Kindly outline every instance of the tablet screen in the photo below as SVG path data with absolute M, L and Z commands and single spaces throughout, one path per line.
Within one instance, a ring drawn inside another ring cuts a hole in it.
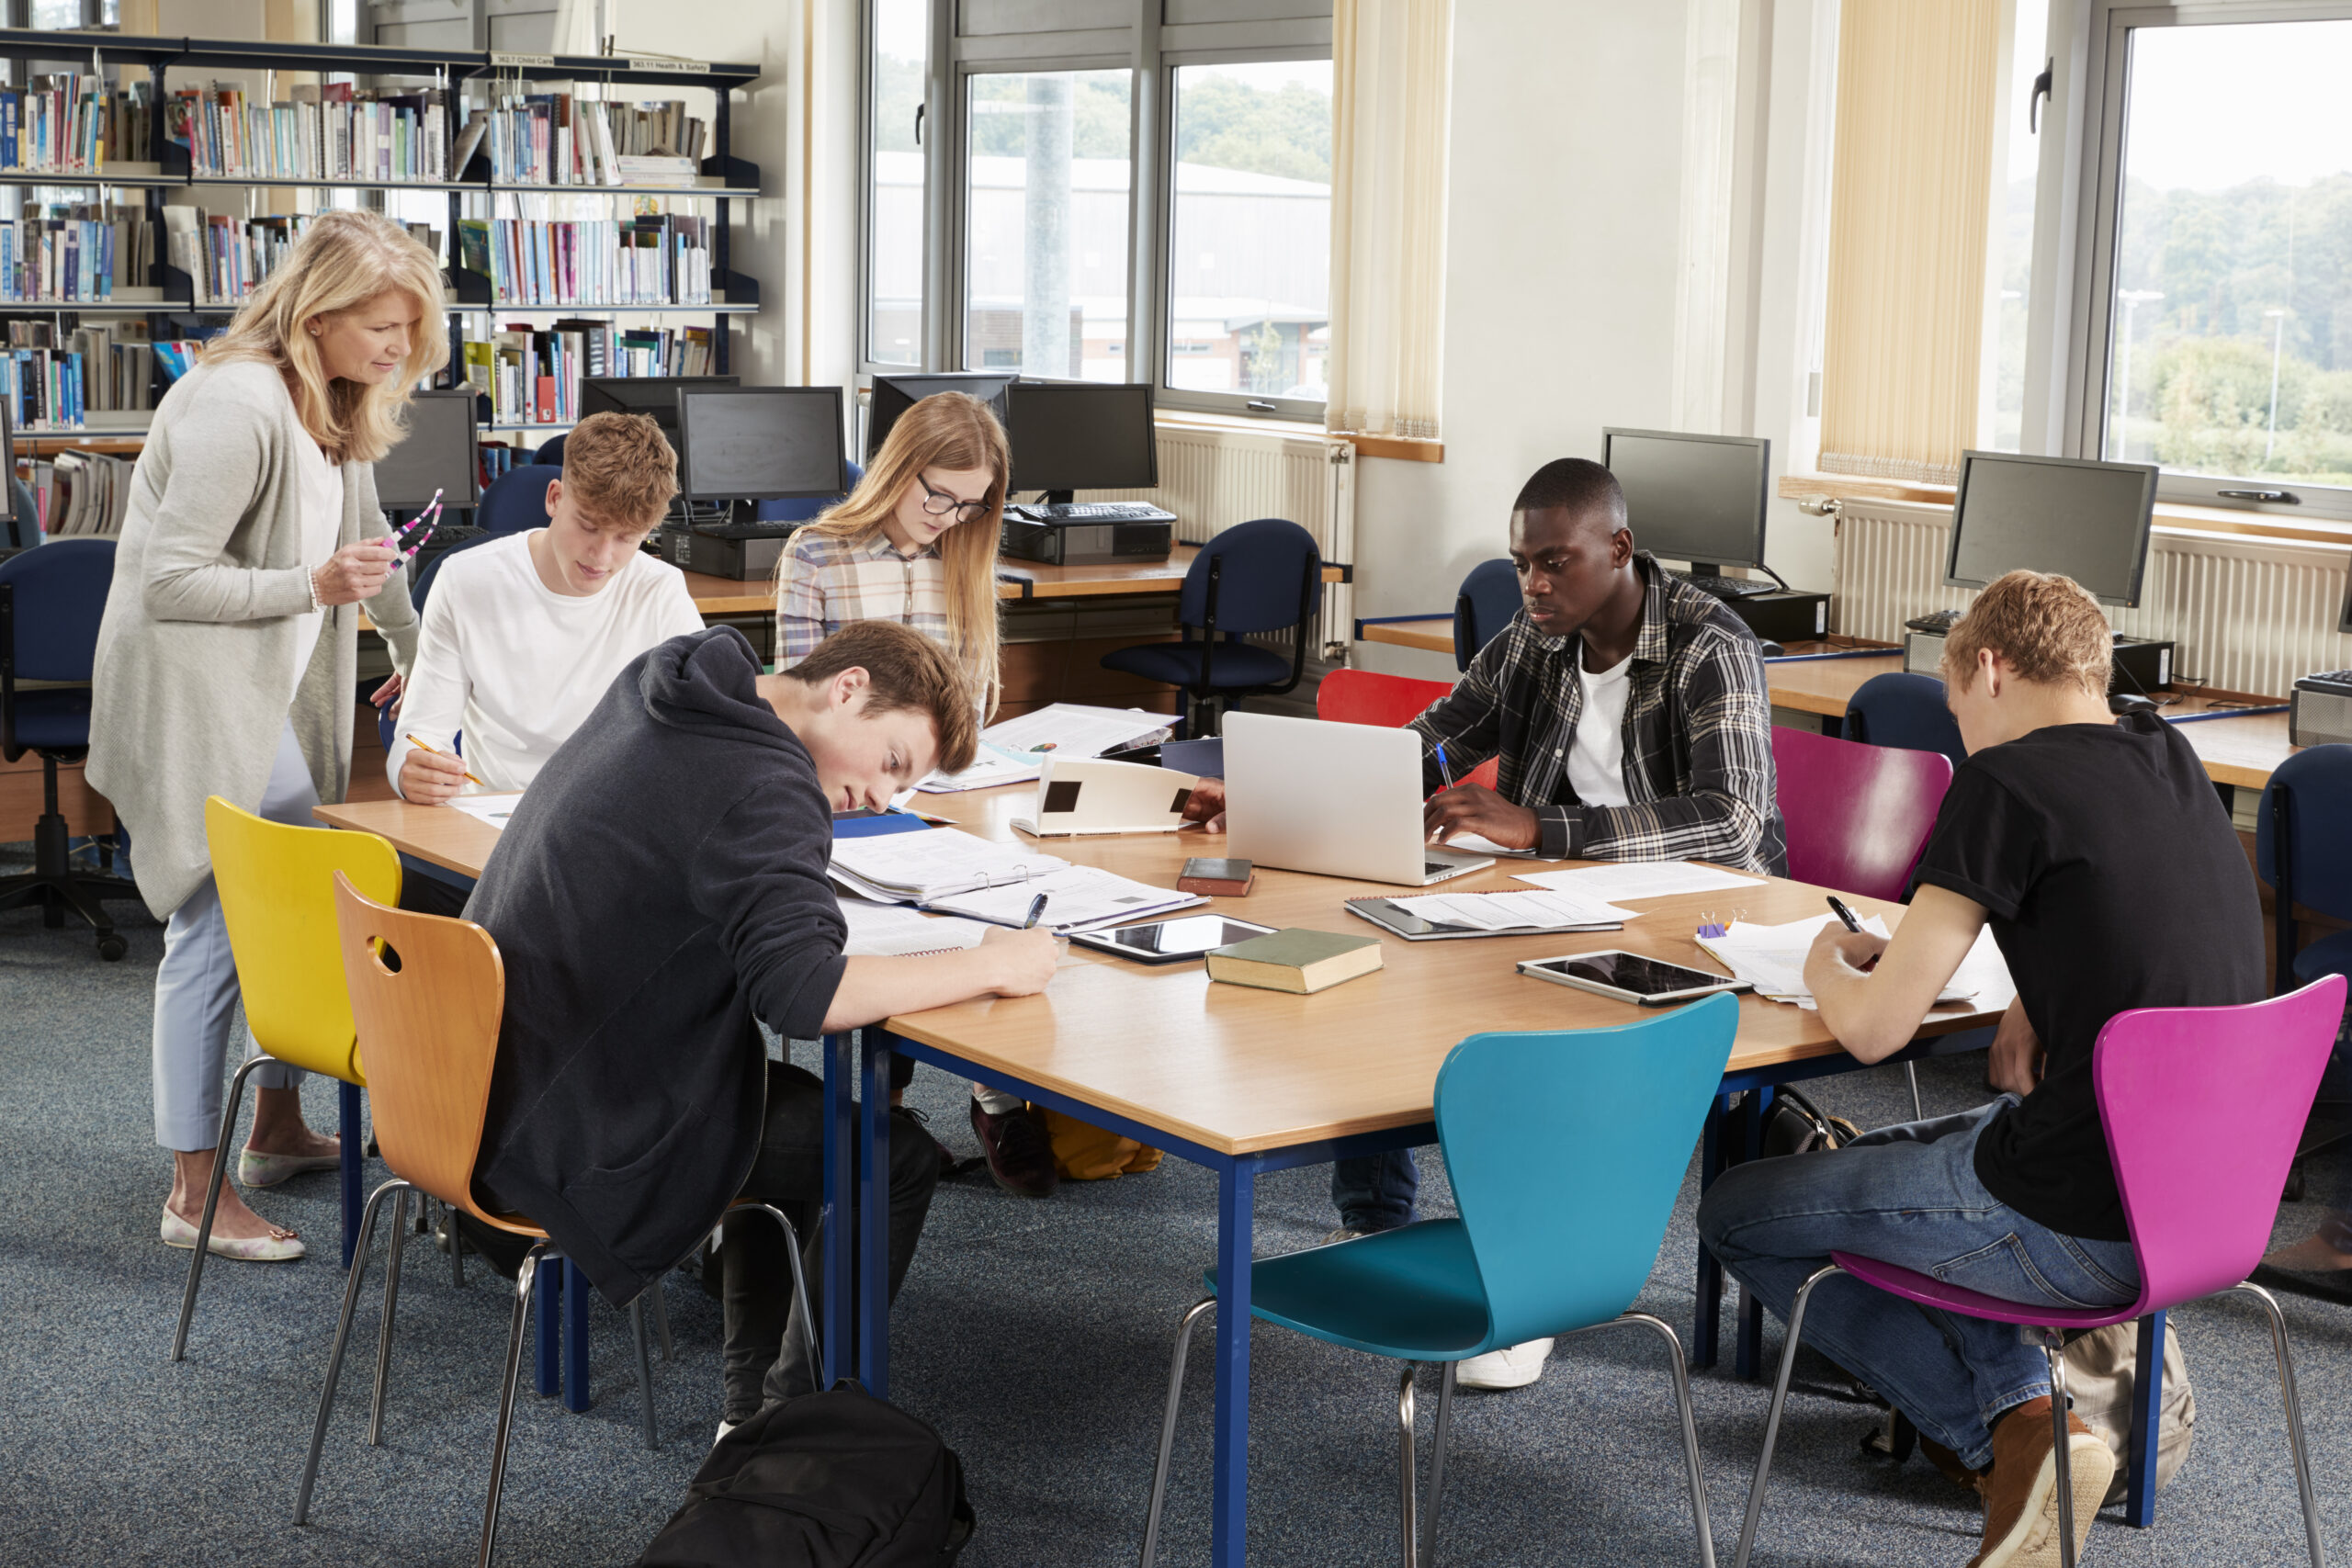
M 1097 942 L 1141 954 L 1162 957 L 1205 954 L 1211 949 L 1270 933 L 1272 928 L 1218 915 L 1192 915 L 1087 933 Z
M 1643 997 L 1657 996 L 1735 983 L 1728 976 L 1704 972 L 1623 951 L 1611 951 L 1530 965 Z

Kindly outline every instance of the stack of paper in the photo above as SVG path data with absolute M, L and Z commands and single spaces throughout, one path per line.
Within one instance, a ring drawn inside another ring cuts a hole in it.
M 1606 900 L 1644 899 L 1692 893 L 1742 890 L 1765 886 L 1764 879 L 1689 861 L 1603 863 L 1572 870 L 1513 874 L 1516 880 L 1590 899 Z
M 972 765 L 957 774 L 933 773 L 918 786 L 930 793 L 951 793 L 1037 779 L 1044 758 L 1049 755 L 1091 758 L 1166 739 L 1170 733 L 1166 715 L 1057 703 L 1045 708 L 1000 722 L 982 731 L 980 750 Z
M 1028 882 L 1068 868 L 1068 863 L 1056 856 L 1029 853 L 1014 846 L 992 842 L 948 827 L 920 831 L 834 840 L 830 873 L 835 881 L 858 896 L 884 903 L 934 903 L 943 898 L 980 889 Z
M 976 921 L 952 918 L 932 918 L 902 905 L 883 904 L 846 897 L 839 903 L 849 931 L 843 953 L 851 956 L 895 956 L 963 949 L 978 946 L 987 929 Z
M 928 900 L 925 908 L 1001 925 L 1021 926 L 1038 894 L 1047 897 L 1037 925 L 1062 934 L 1145 919 L 1171 910 L 1206 903 L 1204 897 L 1152 886 L 1091 866 L 1074 866 L 1027 881 Z
M 1560 931 L 1618 928 L 1632 913 L 1610 905 L 1559 893 L 1542 891 L 1423 895 L 1390 900 L 1396 907 L 1421 920 L 1497 933 L 1515 931 Z
M 1817 1004 L 1804 977 L 1804 964 L 1819 931 L 1838 917 L 1826 914 L 1797 921 L 1770 926 L 1735 921 L 1722 937 L 1698 939 L 1698 945 L 1730 969 L 1735 976 L 1750 983 L 1758 996 L 1815 1010 Z M 1953 978 L 1935 1000 L 1939 1003 L 1966 1000 L 1977 994 L 1982 960 L 1978 950 L 1991 946 L 1990 928 L 1979 932 L 1978 942 Z M 1873 916 L 1862 922 L 1864 930 L 1883 937 L 1889 933 L 1883 919 Z M 2000 962 L 1995 948 L 1992 962 Z

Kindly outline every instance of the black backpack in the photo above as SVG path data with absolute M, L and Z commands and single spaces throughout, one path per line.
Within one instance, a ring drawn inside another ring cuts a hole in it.
M 976 1528 L 959 1461 L 930 1427 L 844 1379 L 831 1391 L 775 1404 L 737 1427 L 717 1444 L 691 1484 L 689 1497 L 638 1560 L 638 1568 L 945 1568 L 956 1559 Z

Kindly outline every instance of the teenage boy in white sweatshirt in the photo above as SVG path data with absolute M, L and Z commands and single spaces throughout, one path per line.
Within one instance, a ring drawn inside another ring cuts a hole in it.
M 562 476 L 547 489 L 548 525 L 471 547 L 442 565 L 425 607 L 414 665 L 404 687 L 387 766 L 393 787 L 411 803 L 438 806 L 469 790 L 468 773 L 489 793 L 526 790 L 546 761 L 583 721 L 623 667 L 653 646 L 704 626 L 679 570 L 639 549 L 665 513 L 676 490 L 676 457 L 657 425 L 649 417 L 605 412 L 584 419 L 567 438 Z M 462 761 L 451 743 L 461 735 Z

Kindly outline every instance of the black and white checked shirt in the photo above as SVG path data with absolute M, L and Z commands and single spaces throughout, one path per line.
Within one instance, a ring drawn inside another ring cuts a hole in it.
M 1623 730 L 1624 807 L 1582 804 L 1568 779 L 1567 763 L 1584 701 L 1580 637 L 1541 635 L 1521 613 L 1481 650 L 1451 694 L 1431 705 L 1409 726 L 1422 736 L 1425 787 L 1432 793 L 1443 785 L 1434 749 L 1442 741 L 1455 779 L 1490 756 L 1499 758 L 1498 789 L 1506 800 L 1536 811 L 1544 856 L 1627 861 L 1697 859 L 1753 872 L 1785 874 L 1786 841 L 1777 804 L 1769 698 L 1757 638 L 1725 605 L 1666 573 L 1647 552 L 1635 552 L 1647 596 L 1632 660 Z

